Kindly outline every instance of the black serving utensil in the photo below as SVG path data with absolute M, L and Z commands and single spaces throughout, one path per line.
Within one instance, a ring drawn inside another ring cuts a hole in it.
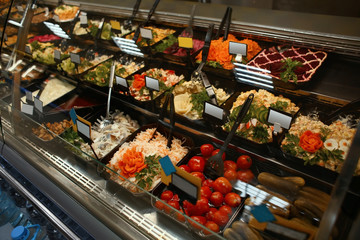
M 329 114 L 324 122 L 326 124 L 330 124 L 334 121 L 341 115 L 347 112 L 351 111 L 355 111 L 360 108 L 360 98 L 359 98 L 347 104 L 340 108 Z
M 124 29 L 127 30 L 131 30 L 132 28 L 132 24 L 133 24 L 132 22 L 134 19 L 139 9 L 139 8 L 141 1 L 142 0 L 137 0 L 133 9 L 132 15 L 127 19 L 124 22 Z
M 220 24 L 218 31 L 215 37 L 215 39 L 217 39 L 219 38 L 223 28 L 224 28 L 225 25 L 225 30 L 224 34 L 223 41 L 226 41 L 228 36 L 231 20 L 232 12 L 232 8 L 230 7 L 228 7 L 225 13 L 221 23 Z
M 227 147 L 234 135 L 240 124 L 242 120 L 245 116 L 253 100 L 254 96 L 254 94 L 250 94 L 240 110 L 235 122 L 223 145 L 221 147 L 219 152 L 215 155 L 210 157 L 206 162 L 205 166 L 205 170 L 204 172 L 209 178 L 214 179 L 218 177 L 223 176 L 224 172 L 224 166 L 222 158 L 223 153 L 226 151 Z
M 140 32 L 140 28 L 146 25 L 147 25 L 151 18 L 153 14 L 154 13 L 157 6 L 160 1 L 161 0 L 155 0 L 154 4 L 153 5 L 148 14 L 147 20 L 143 24 L 139 25 L 135 32 L 133 39 L 135 42 L 136 43 L 138 39 Z

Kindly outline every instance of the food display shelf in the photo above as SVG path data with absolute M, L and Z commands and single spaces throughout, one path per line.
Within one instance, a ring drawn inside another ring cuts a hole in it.
M 14 109 L 10 113 L 7 105 L 1 101 L 2 121 L 5 132 L 6 146 L 1 154 L 8 157 L 10 163 L 27 174 L 37 186 L 47 192 L 50 198 L 55 198 L 58 190 L 71 199 L 65 202 L 57 201 L 59 205 L 70 212 L 77 207 L 88 213 L 74 210 L 74 218 L 96 239 L 103 237 L 98 231 L 105 231 L 112 240 L 115 236 L 127 239 L 183 239 L 198 238 L 192 231 L 152 209 L 148 197 L 140 200 L 128 192 L 111 184 L 99 173 L 100 165 L 94 161 L 82 161 L 62 149 L 72 146 L 61 138 L 57 139 L 60 145 L 58 149 L 50 148 L 32 141 L 22 132 L 22 126 L 17 125 L 23 116 Z M 235 7 L 230 31 L 270 44 L 290 44 L 296 46 L 314 48 L 327 51 L 329 56 L 315 76 L 315 80 L 298 90 L 276 88 L 275 93 L 305 97 L 307 102 L 322 102 L 337 108 L 359 98 L 360 85 L 356 80 L 356 71 L 360 66 L 360 33 L 354 27 L 342 28 L 352 20 L 352 27 L 360 19 L 353 18 L 310 15 L 296 13 L 289 15 L 277 11 Z M 230 144 L 230 149 L 239 153 L 246 154 L 264 163 L 258 170 L 276 173 L 285 172 L 290 175 L 305 177 L 310 185 L 321 186 L 322 190 L 330 193 L 337 177 L 329 176 L 318 176 L 316 172 L 308 170 L 306 166 L 290 163 L 270 146 L 262 149 L 246 144 Z M 164 0 L 159 5 L 153 18 L 156 23 L 171 26 L 182 26 L 187 23 L 192 3 L 188 2 L 181 4 Z M 106 0 L 99 3 L 94 0 L 88 1 L 64 1 L 65 3 L 80 6 L 81 10 L 98 14 L 104 14 L 109 17 L 128 17 L 131 13 L 134 2 L 129 0 L 116 3 Z M 190 121 L 180 121 L 175 124 L 176 131 L 189 134 L 197 144 L 210 142 L 220 147 L 224 139 L 220 137 L 209 127 L 200 127 Z M 193 24 L 199 29 L 206 29 L 209 23 L 219 24 L 223 12 L 217 9 L 227 7 L 225 5 L 208 5 L 200 6 Z M 115 106 L 130 109 L 148 119 L 155 119 L 159 116 L 146 107 L 116 93 L 111 100 Z M 344 212 L 349 215 L 355 214 L 348 207 L 360 200 L 359 187 L 356 182 L 350 186 L 343 208 Z M 79 82 L 85 92 L 102 99 L 106 99 L 107 89 Z M 153 1 L 143 0 L 136 20 L 146 18 Z M 236 84 L 235 91 L 248 86 L 209 73 L 210 78 L 215 78 L 217 82 L 227 81 Z M 317 24 L 296 23 L 289 25 L 288 17 L 294 22 L 307 16 L 307 21 L 312 21 Z M 56 7 L 58 1 L 46 0 L 38 3 Z M 327 19 L 338 23 L 332 30 L 326 27 Z M 30 173 L 20 162 L 30 164 L 35 170 Z M 49 180 L 57 191 L 50 191 L 46 184 Z M 15 161 L 11 159 L 14 150 L 21 160 Z M 48 181 L 41 182 L 33 177 L 40 176 Z M 344 223 L 347 229 L 351 220 L 347 219 Z M 65 80 L 76 83 L 77 79 L 68 79 L 64 76 Z M 59 74 L 55 69 L 48 69 L 48 72 Z M 145 62 L 152 61 L 152 55 Z M 71 207 L 71 200 L 76 203 Z M 222 235 L 214 238 L 222 239 Z M 94 43 L 86 40 L 88 44 Z M 100 44 L 100 47 L 108 48 Z M 184 67 L 184 71 L 190 70 Z M 271 14 L 272 18 L 266 17 Z

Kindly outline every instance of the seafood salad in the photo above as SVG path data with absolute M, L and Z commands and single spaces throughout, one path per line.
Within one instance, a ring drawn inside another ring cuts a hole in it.
M 355 128 L 351 128 L 343 122 L 339 120 L 327 125 L 318 120 L 317 116 L 299 116 L 292 125 L 281 146 L 284 152 L 302 159 L 304 160 L 304 164 L 308 164 L 312 165 L 316 164 L 322 166 L 331 170 L 339 172 L 345 159 L 352 141 L 355 134 Z M 360 174 L 360 165 L 358 164 L 356 172 L 356 176 Z
M 102 128 L 99 127 L 103 120 L 99 121 L 99 124 L 93 125 L 91 129 L 91 138 L 93 142 L 92 146 L 97 155 L 98 158 L 102 158 L 115 147 L 123 140 L 138 129 L 139 125 L 137 121 L 130 118 L 130 116 L 126 115 L 122 112 L 118 110 L 114 110 L 116 111 L 111 115 L 113 119 L 113 123 Z M 81 143 L 80 149 L 84 152 L 93 157 L 95 157 L 90 147 L 87 143 Z
M 267 124 L 268 107 L 271 107 L 294 115 L 299 109 L 290 99 L 281 96 L 277 96 L 263 89 L 259 89 L 258 91 L 254 90 L 243 92 L 239 95 L 231 108 L 227 123 L 222 127 L 226 131 L 230 131 L 241 108 L 248 96 L 252 93 L 254 94 L 254 98 L 252 103 L 247 114 L 243 119 L 236 133 L 238 135 L 249 140 L 253 141 L 257 143 L 267 143 L 272 142 L 272 134 L 273 126 Z
M 174 98 L 175 112 L 186 117 L 194 120 L 197 119 L 201 119 L 202 117 L 204 102 L 210 100 L 207 94 L 202 82 L 198 81 L 183 81 L 173 89 Z M 224 102 L 228 99 L 230 95 L 226 93 L 223 89 L 213 87 L 217 100 L 218 104 L 222 104 Z
M 161 68 L 152 68 L 141 74 L 135 74 L 130 81 L 129 87 L 130 93 L 136 100 L 143 101 L 147 101 L 151 100 L 150 90 L 145 86 L 145 77 L 147 76 L 159 80 L 159 85 L 160 91 L 154 91 L 153 93 L 155 98 L 165 91 L 170 90 L 173 86 L 185 78 L 183 75 L 177 76 L 173 70 L 165 70 Z
M 157 131 L 154 135 L 156 128 L 149 128 L 138 133 L 133 141 L 124 143 L 114 155 L 111 160 L 107 165 L 112 171 L 108 170 L 111 175 L 111 179 L 126 188 L 132 192 L 139 192 L 139 189 L 131 183 L 135 184 L 150 192 L 161 180 L 160 170 L 161 170 L 159 159 L 168 155 L 174 165 L 176 165 L 189 151 L 186 147 L 182 146 L 182 139 L 173 138 L 170 149 L 167 145 L 167 138 Z M 124 181 L 126 177 L 130 181 Z

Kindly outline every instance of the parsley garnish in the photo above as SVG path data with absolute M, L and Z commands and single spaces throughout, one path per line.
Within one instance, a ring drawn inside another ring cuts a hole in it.
M 280 74 L 280 79 L 285 82 L 288 82 L 289 80 L 293 80 L 295 84 L 296 82 L 297 84 L 297 76 L 294 71 L 297 67 L 301 67 L 302 65 L 302 63 L 298 61 L 294 60 L 294 61 L 290 58 L 288 58 L 281 61 L 281 62 L 285 64 L 280 68 L 285 70 Z
M 204 90 L 198 93 L 191 94 L 191 101 L 190 101 L 192 104 L 193 105 L 192 110 L 197 111 L 199 114 L 200 115 L 202 114 L 204 106 L 204 102 L 210 100 L 210 98 L 207 94 L 206 90 L 204 88 Z
M 288 106 L 288 102 L 280 101 L 276 101 L 276 103 L 271 103 L 270 106 L 271 107 L 278 110 L 285 111 Z
M 268 142 L 269 134 L 266 128 L 262 126 L 258 125 L 254 127 L 253 132 L 253 138 L 257 140 L 261 143 L 265 143 Z
M 135 179 L 137 180 L 137 184 L 143 189 L 150 188 L 152 185 L 154 177 L 158 175 L 160 172 L 160 166 L 159 161 L 161 158 L 160 156 L 152 155 L 145 157 L 145 164 L 148 166 L 139 172 L 135 174 Z

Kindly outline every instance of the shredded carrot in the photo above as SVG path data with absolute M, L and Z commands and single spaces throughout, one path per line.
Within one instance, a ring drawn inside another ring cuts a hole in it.
M 233 61 L 233 56 L 229 54 L 229 42 L 239 42 L 244 43 L 248 45 L 248 50 L 247 59 L 249 60 L 258 53 L 261 49 L 259 45 L 254 41 L 247 39 L 240 41 L 233 35 L 229 33 L 227 41 L 223 41 L 223 38 L 219 38 L 218 40 L 212 40 L 211 43 L 210 47 L 207 61 L 212 61 L 220 63 L 220 64 L 224 69 L 228 69 L 229 70 L 233 68 L 232 59 Z M 201 61 L 202 59 L 202 51 L 197 55 L 196 59 Z

